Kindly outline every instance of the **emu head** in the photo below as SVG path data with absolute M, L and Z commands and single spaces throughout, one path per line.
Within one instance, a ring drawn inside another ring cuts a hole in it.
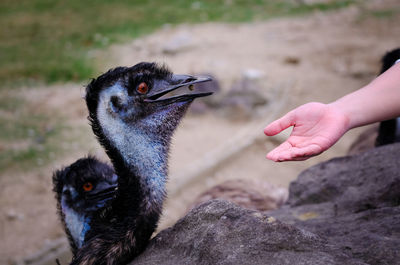
M 181 119 L 187 108 L 194 98 L 210 95 L 212 93 L 188 93 L 189 90 L 179 95 L 169 97 L 169 93 L 182 87 L 186 87 L 201 82 L 209 81 L 211 78 L 200 78 L 188 75 L 174 75 L 165 66 L 159 66 L 154 63 L 140 63 L 132 67 L 120 67 L 109 71 L 91 82 L 87 88 L 86 100 L 91 121 L 95 123 L 94 130 L 99 137 L 99 130 L 102 137 L 113 138 L 116 142 L 123 141 L 116 136 L 126 134 L 127 131 L 135 131 L 137 135 L 148 136 L 154 141 L 167 142 L 169 138 Z
M 108 201 L 112 200 L 116 192 L 118 178 L 114 173 L 113 169 L 107 165 L 96 160 L 96 159 L 90 157 L 88 158 L 83 158 L 78 160 L 70 166 L 56 172 L 53 177 L 54 189 L 57 198 L 60 204 L 62 212 L 66 215 L 66 211 L 73 211 L 77 214 L 82 215 L 87 215 L 88 213 L 96 211 L 104 207 Z
M 99 213 L 104 212 L 111 204 L 116 195 L 118 177 L 114 174 L 114 170 L 109 166 L 91 157 L 78 159 L 76 162 L 67 167 L 57 171 L 53 175 L 53 189 L 56 195 L 59 213 L 65 227 L 73 251 L 81 247 L 85 239 L 87 232 L 91 229 L 90 224 L 90 220 Z

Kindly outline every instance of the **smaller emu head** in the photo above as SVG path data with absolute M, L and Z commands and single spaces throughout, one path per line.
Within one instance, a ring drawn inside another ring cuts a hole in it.
M 73 250 L 80 247 L 85 239 L 86 234 L 90 228 L 89 221 L 97 214 L 102 211 L 106 211 L 107 207 L 116 194 L 118 177 L 114 174 L 114 170 L 109 166 L 91 157 L 86 158 L 82 158 L 64 169 L 56 171 L 53 176 L 53 189 L 56 195 L 59 213 L 63 222 Z

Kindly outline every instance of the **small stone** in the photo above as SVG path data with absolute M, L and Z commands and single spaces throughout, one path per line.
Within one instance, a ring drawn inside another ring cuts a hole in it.
M 194 43 L 192 35 L 188 32 L 179 32 L 173 36 L 172 37 L 162 48 L 162 52 L 165 54 L 169 54 L 173 55 L 183 51 L 189 49 L 194 46 Z
M 318 217 L 319 215 L 318 213 L 314 212 L 308 212 L 301 214 L 297 216 L 298 219 L 303 221 L 313 219 Z
M 263 215 L 259 212 L 254 212 L 252 215 L 257 218 L 259 219 L 263 218 Z
M 258 80 L 262 78 L 265 75 L 263 71 L 256 69 L 245 69 L 242 73 L 243 78 L 250 80 Z
M 24 220 L 24 215 L 15 211 L 14 209 L 10 209 L 6 214 L 6 216 L 7 220 L 12 221 L 17 221 L 15 220 L 22 221 Z
M 289 56 L 284 59 L 284 63 L 294 65 L 298 65 L 300 63 L 300 59 L 297 57 Z

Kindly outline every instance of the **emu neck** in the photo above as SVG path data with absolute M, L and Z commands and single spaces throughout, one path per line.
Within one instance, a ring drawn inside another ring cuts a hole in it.
M 75 243 L 75 244 L 78 248 L 82 247 L 83 244 L 85 240 L 86 234 L 90 228 L 90 224 L 91 217 L 86 215 L 77 213 L 77 212 L 68 206 L 68 205 L 63 198 L 61 201 L 62 209 L 65 219 L 65 223 L 67 228 Z
M 147 198 L 146 199 L 148 204 L 147 207 L 151 207 L 155 203 L 161 203 L 165 192 L 165 184 L 167 176 L 167 155 L 168 151 L 166 146 L 165 146 L 159 141 L 152 139 L 138 130 L 125 125 L 124 126 L 123 133 L 115 134 L 113 141 L 122 156 L 124 160 L 125 164 L 129 166 L 130 177 L 138 176 L 142 191 Z
M 107 114 L 105 108 L 98 108 L 98 119 L 104 135 L 109 143 L 118 154 L 109 151 L 108 154 L 113 162 L 119 178 L 119 183 L 129 183 L 126 185 L 131 185 L 133 189 L 137 189 L 136 185 L 139 185 L 140 193 L 141 198 L 139 208 L 141 212 L 160 211 L 165 194 L 165 184 L 167 176 L 167 164 L 168 144 L 153 135 L 144 132 L 140 129 L 131 124 L 127 124 L 111 117 Z M 120 158 L 124 161 L 115 161 Z M 116 166 L 116 164 L 121 165 L 123 166 Z

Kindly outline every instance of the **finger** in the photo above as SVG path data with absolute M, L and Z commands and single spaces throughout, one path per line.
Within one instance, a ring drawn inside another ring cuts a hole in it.
M 289 161 L 302 161 L 314 156 L 318 155 L 323 152 L 322 151 L 321 147 L 317 145 L 313 144 L 302 148 L 294 147 L 289 143 L 285 142 L 285 143 L 271 151 L 267 156 L 268 159 L 278 162 Z
M 273 161 L 278 162 L 277 157 L 274 153 L 274 149 L 273 151 L 269 152 L 266 157 L 268 159 Z
M 309 157 L 318 155 L 322 153 L 322 149 L 319 145 L 313 144 L 311 144 L 301 148 L 294 148 L 292 151 L 292 152 L 291 156 L 294 158 Z
M 284 116 L 281 118 L 277 120 L 276 120 L 265 127 L 264 132 L 267 136 L 272 136 L 277 134 L 291 126 L 292 126 L 295 124 L 294 117 L 291 111 Z
M 287 141 L 286 141 L 271 151 L 267 154 L 267 159 L 272 160 L 276 162 L 278 162 L 279 159 L 281 154 L 284 153 L 291 148 L 292 148 L 292 145 Z

